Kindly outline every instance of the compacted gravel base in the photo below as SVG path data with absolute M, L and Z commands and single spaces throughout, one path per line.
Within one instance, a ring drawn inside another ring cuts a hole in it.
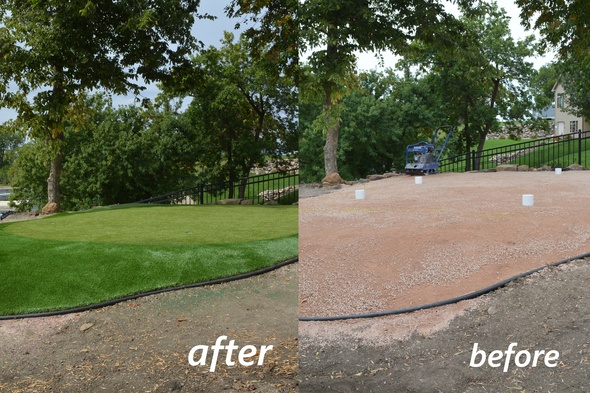
M 419 305 L 458 296 L 484 287 L 529 270 L 589 251 L 590 229 L 590 171 L 570 171 L 557 175 L 552 172 L 517 172 L 442 174 L 424 177 L 421 185 L 416 185 L 413 176 L 400 176 L 368 183 L 346 186 L 321 196 L 305 198 L 300 201 L 300 272 L 299 291 L 301 316 L 333 316 L 368 313 Z M 533 194 L 534 206 L 522 206 L 522 194 Z M 355 190 L 361 188 L 365 190 L 365 199 L 355 199 Z
M 340 188 L 322 196 L 319 191 L 300 201 L 300 316 L 326 316 L 373 312 L 424 304 L 468 293 L 529 270 L 590 251 L 590 171 L 569 172 L 556 175 L 552 172 L 444 174 L 423 177 L 423 184 L 417 185 L 412 177 L 398 177 Z M 299 322 L 301 392 L 590 392 L 588 376 L 590 369 L 590 259 L 586 258 L 542 271 L 478 298 L 446 306 L 394 316 L 326 322 Z M 516 351 L 555 350 L 559 352 L 557 367 L 516 367 L 513 360 L 508 371 L 490 366 L 469 367 L 474 343 L 489 354 L 493 350 L 505 351 L 511 343 L 517 343 Z M 534 206 L 522 206 L 522 194 L 534 194 Z M 355 200 L 355 189 L 365 189 L 365 199 Z

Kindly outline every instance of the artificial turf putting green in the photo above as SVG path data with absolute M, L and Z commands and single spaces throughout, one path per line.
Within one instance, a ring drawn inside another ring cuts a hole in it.
M 0 270 L 3 278 L 0 282 L 0 316 L 71 308 L 101 302 L 151 290 L 205 281 L 255 270 L 297 256 L 297 206 L 146 206 L 92 211 L 81 213 L 60 214 L 40 220 L 0 224 Z

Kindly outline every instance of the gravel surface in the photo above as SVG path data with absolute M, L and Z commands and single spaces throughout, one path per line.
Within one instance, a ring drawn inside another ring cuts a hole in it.
M 423 185 L 415 185 L 413 177 L 397 177 L 354 186 L 343 186 L 339 191 L 300 200 L 300 316 L 338 315 L 387 310 L 433 302 L 470 292 L 531 269 L 590 251 L 589 172 L 569 172 L 557 176 L 551 172 L 445 174 L 423 177 Z M 586 259 L 547 269 L 478 298 L 442 307 L 394 316 L 327 322 L 299 322 L 301 392 L 588 392 L 590 365 L 590 284 L 590 260 Z M 489 353 L 493 350 L 505 351 L 510 343 L 518 342 L 518 350 L 558 350 L 560 355 L 557 367 L 511 367 L 508 372 L 490 366 L 470 367 L 472 348 L 476 342 Z M 534 194 L 534 206 L 522 206 L 522 194 Z M 355 189 L 365 189 L 365 200 L 355 200 Z
M 415 185 L 413 177 L 397 177 L 362 184 L 366 199 L 356 201 L 355 192 L 361 185 L 345 186 L 328 194 L 300 200 L 300 276 L 299 291 L 301 316 L 329 316 L 373 312 L 419 305 L 458 296 L 487 286 L 528 270 L 589 251 L 590 219 L 588 184 L 590 173 L 569 171 L 558 176 L 551 172 L 518 172 L 443 174 L 424 177 L 422 185 Z M 534 194 L 534 206 L 522 206 L 522 194 Z

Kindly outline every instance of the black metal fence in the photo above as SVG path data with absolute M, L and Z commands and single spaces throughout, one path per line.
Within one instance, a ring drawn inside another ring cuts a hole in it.
M 176 191 L 142 200 L 138 203 L 196 205 L 213 204 L 220 201 L 230 199 L 241 200 L 241 203 L 256 204 L 280 203 L 291 204 L 298 201 L 299 169 L 295 168 L 290 170 L 267 174 L 244 177 L 234 181 L 226 181 L 214 183 L 201 183 L 194 187 Z
M 481 170 L 490 169 L 502 164 L 509 164 L 526 165 L 532 168 L 539 168 L 545 165 L 554 168 L 559 167 L 563 168 L 575 163 L 586 166 L 588 158 L 585 156 L 590 148 L 590 131 L 579 131 L 569 134 L 550 137 L 517 143 L 510 145 L 477 151 L 473 150 L 465 154 L 444 158 L 439 161 L 439 172 L 463 172 L 467 170 Z

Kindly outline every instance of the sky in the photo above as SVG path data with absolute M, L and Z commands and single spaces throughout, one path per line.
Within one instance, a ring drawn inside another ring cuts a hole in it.
M 225 16 L 224 12 L 224 8 L 228 2 L 227 0 L 202 0 L 198 12 L 201 14 L 209 14 L 217 17 L 217 20 L 197 20 L 193 28 L 193 33 L 196 38 L 204 43 L 206 47 L 211 46 L 218 46 L 223 36 L 224 31 L 230 31 L 235 32 L 234 27 L 238 19 L 230 19 Z M 135 96 L 129 96 L 113 96 L 113 102 L 114 106 L 134 104 Z M 143 91 L 140 98 L 155 98 L 158 93 L 158 88 L 154 85 L 149 86 Z M 6 121 L 17 115 L 14 111 L 0 107 L 0 124 Z

